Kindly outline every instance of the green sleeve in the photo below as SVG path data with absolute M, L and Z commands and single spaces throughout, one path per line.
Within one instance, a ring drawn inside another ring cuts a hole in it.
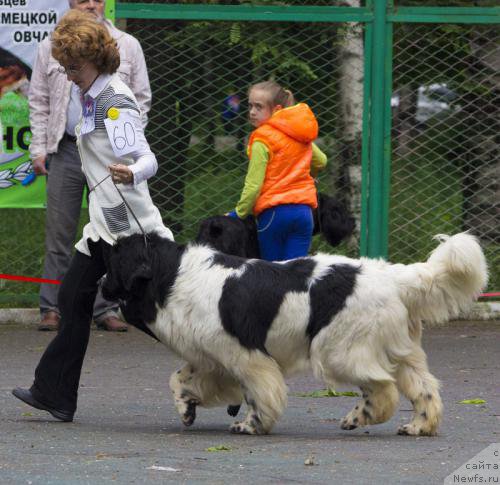
M 241 196 L 236 208 L 236 213 L 239 218 L 244 218 L 253 213 L 253 209 L 262 187 L 266 173 L 267 165 L 269 158 L 269 151 L 267 147 L 263 142 L 256 141 L 252 144 L 251 151 L 251 156 L 245 181 Z
M 313 177 L 317 177 L 318 172 L 324 169 L 327 163 L 327 157 L 316 144 L 312 143 L 312 155 L 311 170 L 311 174 Z

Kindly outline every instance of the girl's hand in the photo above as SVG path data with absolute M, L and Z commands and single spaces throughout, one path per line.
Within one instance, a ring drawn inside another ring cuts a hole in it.
M 121 164 L 113 164 L 109 166 L 109 170 L 111 174 L 113 182 L 116 184 L 118 183 L 127 184 L 133 184 L 133 173 L 128 166 Z

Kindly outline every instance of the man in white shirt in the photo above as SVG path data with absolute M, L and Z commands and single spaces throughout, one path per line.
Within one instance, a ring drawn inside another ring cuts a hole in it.
M 81 115 L 81 104 L 77 87 L 70 81 L 57 61 L 52 57 L 50 39 L 46 38 L 39 47 L 30 85 L 30 116 L 32 135 L 30 150 L 35 174 L 47 176 L 47 203 L 44 278 L 61 280 L 68 269 L 79 221 L 82 198 L 86 182 L 76 144 L 75 129 Z M 138 102 L 143 127 L 147 122 L 147 116 L 151 103 L 151 93 L 144 55 L 139 43 L 134 37 L 117 29 L 108 21 L 104 19 L 105 0 L 69 0 L 70 8 L 88 12 L 104 23 L 117 43 L 120 54 L 119 76 L 130 88 Z M 41 319 L 38 330 L 57 330 L 59 325 L 58 294 L 58 285 L 42 284 L 40 292 L 40 305 Z M 94 319 L 98 327 L 112 331 L 127 331 L 127 325 L 117 317 L 117 304 L 104 300 L 99 290 L 94 307 Z

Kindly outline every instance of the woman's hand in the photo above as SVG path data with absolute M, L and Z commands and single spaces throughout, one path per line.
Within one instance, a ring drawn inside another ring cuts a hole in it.
M 109 170 L 111 174 L 113 182 L 116 184 L 118 183 L 125 184 L 132 184 L 134 179 L 133 178 L 133 173 L 128 166 L 121 164 L 113 164 L 109 166 Z

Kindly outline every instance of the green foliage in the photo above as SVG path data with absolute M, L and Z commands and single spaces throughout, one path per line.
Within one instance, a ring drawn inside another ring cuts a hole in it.
M 437 82 L 460 85 L 463 80 L 456 73 L 465 73 L 467 66 L 465 61 L 470 53 L 470 46 L 468 40 L 472 27 L 467 25 L 455 25 L 443 24 L 435 26 L 416 26 L 412 24 L 394 24 L 394 37 L 395 41 L 394 48 L 395 69 L 394 76 L 394 89 L 407 84 L 414 86 L 426 85 Z M 398 64 L 409 64 L 404 68 L 398 70 Z
M 448 146 L 444 140 L 448 140 L 449 131 L 424 132 L 420 136 L 425 138 L 425 143 L 414 142 L 419 148 L 406 157 L 394 160 L 392 170 L 390 224 L 389 240 L 390 244 L 390 260 L 397 262 L 410 263 L 416 261 L 423 261 L 435 245 L 432 236 L 439 233 L 451 234 L 461 231 L 461 177 L 459 168 L 446 158 L 446 151 Z
M 456 154 L 465 149 L 460 135 L 463 131 L 456 114 L 437 117 L 429 122 L 428 127 L 412 139 L 413 150 L 406 157 L 399 157 L 394 153 L 392 168 L 389 239 L 389 259 L 394 262 L 409 263 L 425 260 L 435 246 L 432 236 L 439 233 L 452 234 L 463 231 L 463 166 Z M 500 254 L 500 244 L 499 243 L 482 244 L 490 268 L 489 288 L 500 288 L 500 272 L 497 264 Z
M 229 40 L 231 44 L 238 44 L 241 40 L 241 26 L 239 22 L 236 22 L 231 25 L 230 29 Z

